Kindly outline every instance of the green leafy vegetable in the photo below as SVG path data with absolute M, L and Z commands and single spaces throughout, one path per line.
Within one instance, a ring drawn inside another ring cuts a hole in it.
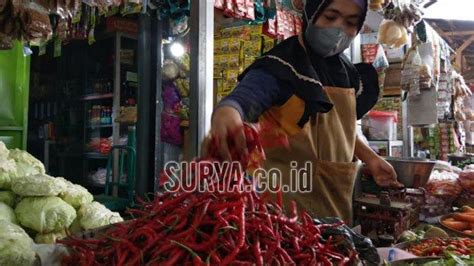
M 13 192 L 9 191 L 0 191 L 0 202 L 2 202 L 6 204 L 11 207 L 15 207 L 14 206 L 16 202 L 16 196 Z
M 6 146 L 3 141 L 0 141 L 0 159 L 7 159 L 9 155 L 9 151 L 7 147 Z
M 41 244 L 54 244 L 56 241 L 64 238 L 67 237 L 65 230 L 61 230 L 63 231 L 57 232 L 48 233 L 44 234 L 38 233 L 35 238 L 35 242 Z
M 18 149 L 14 149 L 9 151 L 9 159 L 13 159 L 17 166 L 17 176 L 24 176 L 40 174 L 45 174 L 45 168 L 43 164 L 37 159 L 27 152 Z
M 18 204 L 15 210 L 18 219 L 22 226 L 27 227 L 41 233 L 57 232 L 69 227 L 77 216 L 74 208 L 58 197 L 28 197 L 21 200 Z
M 4 158 L 0 158 L 0 189 L 10 189 L 11 185 L 11 182 L 12 178 L 15 178 L 17 174 L 15 161 L 13 160 L 8 159 Z
M 20 227 L 16 225 L 0 219 L 0 265 L 24 265 L 26 266 L 33 265 L 35 261 L 35 253 L 32 249 L 33 241 L 24 230 Z
M 108 209 L 103 205 L 97 202 L 91 202 L 93 203 L 86 204 L 81 207 L 78 212 L 78 216 L 80 217 L 80 223 L 82 227 L 87 230 L 96 228 L 108 225 L 115 223 L 122 222 L 123 220 L 119 213 L 113 212 Z
M 60 197 L 66 202 L 72 206 L 76 209 L 79 209 L 82 205 L 93 202 L 93 196 L 88 190 L 83 187 L 79 185 L 74 184 L 63 178 L 59 177 L 55 179 L 63 181 L 66 186 L 64 190 L 60 193 Z
M 14 224 L 16 224 L 18 223 L 14 212 L 12 208 L 6 204 L 2 202 L 0 202 L 0 220 L 4 220 Z
M 63 180 L 56 178 L 43 174 L 36 174 L 38 175 L 23 176 L 12 179 L 12 185 L 11 187 L 13 192 L 18 195 L 27 197 L 30 196 L 56 196 L 65 191 L 67 185 Z

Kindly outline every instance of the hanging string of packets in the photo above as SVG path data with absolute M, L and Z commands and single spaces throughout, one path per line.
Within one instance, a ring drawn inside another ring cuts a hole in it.
M 89 39 L 89 43 L 94 42 L 94 29 L 100 17 L 106 17 L 118 14 L 125 16 L 128 15 L 138 13 L 142 10 L 143 0 L 36 0 L 32 1 L 10 0 L 0 0 L 0 49 L 4 50 L 12 48 L 15 41 L 25 42 L 31 46 L 39 46 L 47 42 L 53 38 L 59 39 L 62 41 L 74 39 Z
M 214 3 L 215 8 L 222 11 L 225 16 L 226 16 L 249 21 L 249 24 L 264 24 L 264 34 L 276 39 L 284 39 L 300 33 L 302 29 L 302 25 L 301 10 L 304 4 L 299 0 L 219 0 L 215 0 Z

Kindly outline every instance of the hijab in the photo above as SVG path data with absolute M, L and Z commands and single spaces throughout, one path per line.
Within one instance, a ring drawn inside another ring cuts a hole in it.
M 359 92 L 361 81 L 365 77 L 358 74 L 358 70 L 344 54 L 340 54 L 330 57 L 324 58 L 308 51 L 311 49 L 304 49 L 299 41 L 298 36 L 294 36 L 287 39 L 280 43 L 271 50 L 258 59 L 239 76 L 239 80 L 243 79 L 247 73 L 253 69 L 262 69 L 277 79 L 280 84 L 284 84 L 291 87 L 295 95 L 305 101 L 305 113 L 299 124 L 301 127 L 309 121 L 310 116 L 318 112 L 327 113 L 334 107 L 323 90 L 323 86 L 331 86 L 347 88 L 354 88 Z M 314 22 L 330 4 L 332 0 L 307 0 L 305 7 L 305 11 Z M 375 88 L 369 93 L 376 94 L 375 100 L 361 101 L 369 105 L 358 107 L 357 114 L 370 110 L 376 102 L 379 93 L 378 84 L 374 84 L 374 77 L 370 76 L 371 85 Z M 363 14 L 367 13 L 367 0 L 348 0 L 354 1 L 365 10 Z M 308 24 L 308 20 L 303 15 L 303 30 L 305 30 Z M 359 31 L 361 30 L 365 19 L 364 15 L 360 22 Z M 367 69 L 366 65 L 361 69 Z M 375 69 L 370 73 L 374 74 Z

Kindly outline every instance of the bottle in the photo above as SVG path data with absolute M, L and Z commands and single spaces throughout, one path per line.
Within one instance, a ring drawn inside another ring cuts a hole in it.
M 95 123 L 96 111 L 96 107 L 94 106 L 96 105 L 92 106 L 91 111 L 91 122 L 90 120 L 91 125 L 94 125 Z
M 113 108 L 109 107 L 108 118 L 108 124 L 113 124 L 112 115 L 112 109 Z
M 100 117 L 100 123 L 102 124 L 106 124 L 106 110 L 105 106 L 101 106 Z

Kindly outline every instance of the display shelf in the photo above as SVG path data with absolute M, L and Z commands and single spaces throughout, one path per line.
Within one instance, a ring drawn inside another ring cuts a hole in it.
M 112 94 L 114 93 L 109 93 L 105 94 L 92 94 L 86 95 L 81 98 L 81 100 L 85 101 L 89 101 L 103 99 L 112 99 L 114 95 Z
M 84 157 L 90 159 L 100 159 L 104 160 L 109 158 L 107 157 L 109 156 L 105 155 L 95 152 L 86 152 L 85 154 L 84 152 Z
M 382 156 L 397 157 L 402 157 L 402 155 L 403 141 L 395 140 L 397 141 L 372 141 L 368 141 L 370 147 L 380 155 Z
M 87 125 L 86 127 L 90 129 L 108 128 L 112 128 L 113 126 L 113 124 L 101 124 L 97 125 Z

